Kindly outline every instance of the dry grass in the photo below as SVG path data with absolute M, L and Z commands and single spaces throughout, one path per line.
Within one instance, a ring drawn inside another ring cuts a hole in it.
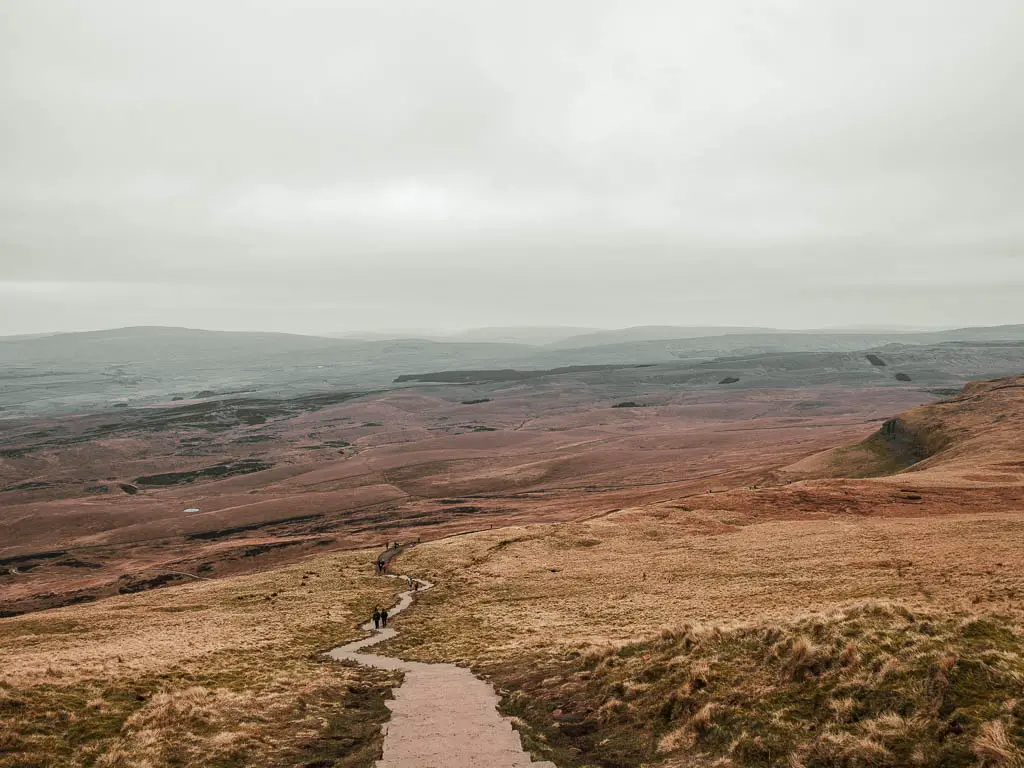
M 761 624 L 698 632 L 660 633 L 599 656 L 570 653 L 561 659 L 542 658 L 491 666 L 491 673 L 516 694 L 507 698 L 507 710 L 518 718 L 532 748 L 563 766 L 670 765 L 720 765 L 807 768 L 921 765 L 930 767 L 1019 766 L 1024 758 L 1024 636 L 1012 624 L 996 617 L 964 619 L 913 613 L 898 605 L 870 603 L 825 616 L 814 615 L 786 624 Z M 851 643 L 858 647 L 856 657 L 846 652 Z
M 1006 768 L 1019 768 L 1024 765 L 1024 751 L 1018 746 L 1020 739 L 1015 740 L 1008 732 L 1008 728 L 1002 720 L 993 720 L 982 725 L 977 736 L 974 741 L 974 751 L 982 766 L 1006 766 Z
M 402 570 L 437 583 L 402 620 L 403 632 L 389 647 L 412 659 L 462 662 L 494 678 L 531 748 L 564 766 L 782 766 L 810 768 L 900 765 L 1020 768 L 1024 741 L 1024 527 L 1019 466 L 1020 415 L 941 452 L 957 472 L 916 472 L 880 481 L 820 481 L 776 488 L 672 499 L 573 524 L 511 528 L 432 542 L 403 555 Z M 358 619 L 400 587 L 372 577 L 358 555 L 337 555 L 269 573 L 113 599 L 102 603 L 0 621 L 0 652 L 6 660 L 0 690 L 0 765 L 217 766 L 317 764 L 368 765 L 378 745 L 387 675 L 328 663 L 314 653 L 353 637 Z M 991 410 L 962 400 L 941 407 L 971 420 L 1003 418 L 1005 390 Z M 1003 468 L 980 479 L 968 453 L 975 448 Z M 608 499 L 581 493 L 561 496 L 582 511 Z
M 318 652 L 358 636 L 357 626 L 375 603 L 389 602 L 400 584 L 373 576 L 367 555 L 346 553 L 267 573 L 121 597 L 99 603 L 0 620 L 0 653 L 5 658 L 0 681 L 0 765 L 5 766 L 216 766 L 285 765 L 327 760 L 338 766 L 369 766 L 380 751 L 379 725 L 388 715 L 382 701 L 397 678 L 387 673 L 329 662 Z
M 438 582 L 439 587 L 423 596 L 421 605 L 404 619 L 404 634 L 388 645 L 417 659 L 458 661 L 478 665 L 517 656 L 620 644 L 667 626 L 706 622 L 786 620 L 811 610 L 822 611 L 869 599 L 897 600 L 912 607 L 964 612 L 986 610 L 1024 617 L 1024 515 L 1013 512 L 954 516 L 898 518 L 833 517 L 819 520 L 745 521 L 727 535 L 694 535 L 686 525 L 687 512 L 657 521 L 638 511 L 626 511 L 599 520 L 558 526 L 538 526 L 482 533 L 424 545 L 406 555 L 402 568 Z M 581 549 L 570 545 L 581 538 L 598 538 L 600 544 Z M 644 534 L 657 530 L 656 542 Z
M 1024 700 L 1018 631 L 1024 611 L 1024 516 L 1014 512 L 913 518 L 832 517 L 814 520 L 732 520 L 729 533 L 694 534 L 683 512 L 655 516 L 631 509 L 588 523 L 508 529 L 424 545 L 406 556 L 402 569 L 440 582 L 403 621 L 403 634 L 388 646 L 413 659 L 459 661 L 490 677 L 503 692 L 508 711 L 523 720 L 529 747 L 562 765 L 785 765 L 808 768 L 838 765 L 973 765 L 1001 758 L 997 726 L 981 727 L 993 719 L 1018 729 L 1013 700 Z M 936 729 L 953 714 L 927 714 L 927 707 L 942 706 L 928 687 L 967 673 L 968 661 L 982 665 L 977 691 L 993 706 L 956 703 L 970 713 L 947 752 L 937 752 Z M 978 629 L 954 617 L 990 615 L 1005 656 L 988 658 L 969 635 Z M 572 711 L 594 725 L 591 732 L 577 722 L 558 725 L 557 710 Z M 912 643 L 903 649 L 905 627 L 913 626 Z M 899 708 L 895 698 L 922 708 Z M 685 718 L 674 706 L 687 701 Z M 663 706 L 675 713 L 666 721 Z

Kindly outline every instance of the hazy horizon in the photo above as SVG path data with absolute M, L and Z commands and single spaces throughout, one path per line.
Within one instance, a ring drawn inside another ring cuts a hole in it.
M 488 341 L 500 334 L 527 334 L 531 332 L 559 332 L 554 335 L 560 338 L 624 331 L 650 329 L 710 330 L 725 333 L 762 332 L 794 333 L 881 334 L 907 334 L 952 331 L 972 327 L 984 328 L 1001 326 L 930 326 L 864 325 L 803 327 L 682 325 L 631 325 L 615 327 L 585 327 L 552 325 L 490 326 L 455 328 L 370 328 L 361 330 L 341 331 L 326 329 L 318 331 L 300 332 L 269 328 L 250 328 L 236 329 L 203 327 L 191 325 L 136 325 L 54 330 L 24 333 L 0 334 L 0 339 L 29 338 L 84 333 L 101 333 L 135 329 L 172 330 L 219 333 L 252 333 L 281 334 L 343 339 L 380 340 L 409 338 L 466 340 L 472 341 L 479 337 Z M 1016 326 L 1022 324 L 1001 324 L 1007 326 Z
M 1024 322 L 1024 150 L 1024 97 L 1014 78 L 1024 62 L 1017 31 L 1024 25 L 1024 3 L 916 0 L 816 3 L 781 0 L 500 3 L 243 2 L 143 4 L 121 0 L 44 0 L 7 6 L 0 46 L 0 335 L 154 325 L 314 333 L 368 332 L 375 328 L 693 325 L 816 328 L 855 326 L 965 327 Z

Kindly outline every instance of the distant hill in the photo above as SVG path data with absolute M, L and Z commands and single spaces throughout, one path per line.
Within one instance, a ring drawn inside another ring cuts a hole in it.
M 426 330 L 358 331 L 325 334 L 329 337 L 369 341 L 376 341 L 410 339 L 420 339 L 446 343 L 448 342 L 509 343 L 535 345 L 544 345 L 554 343 L 575 336 L 595 332 L 600 329 L 585 327 L 559 326 L 511 326 L 509 327 L 485 327 L 449 332 L 442 332 Z
M 534 327 L 524 326 L 520 327 L 489 327 L 465 330 L 446 337 L 448 340 L 455 341 L 501 342 L 537 345 L 544 345 L 556 343 L 574 337 L 589 333 L 600 332 L 600 329 L 585 327 L 557 326 L 538 326 Z
M 554 342 L 549 346 L 562 349 L 607 345 L 634 342 L 697 338 L 734 334 L 787 333 L 770 328 L 719 326 L 637 326 L 628 328 L 596 331 L 574 335 Z
M 953 341 L 1024 341 L 1024 324 L 1017 324 L 986 327 L 969 327 L 950 330 L 909 334 L 910 339 L 916 343 L 937 343 Z
M 571 336 L 548 345 L 560 349 L 568 349 L 654 341 L 664 341 L 733 336 L 769 336 L 777 340 L 785 338 L 791 340 L 792 348 L 806 348 L 806 338 L 811 337 L 836 341 L 847 347 L 851 342 L 865 346 L 881 345 L 889 342 L 931 344 L 953 341 L 1024 341 L 1024 325 L 1005 325 L 990 327 L 973 327 L 936 331 L 917 331 L 890 328 L 866 329 L 851 328 L 788 330 L 759 327 L 706 326 L 640 326 L 622 329 L 602 331 Z
M 185 355 L 189 357 L 214 355 L 258 353 L 273 354 L 285 351 L 321 349 L 339 345 L 342 341 L 319 337 L 279 333 L 212 331 L 177 327 L 141 326 L 106 330 L 54 334 L 37 337 L 0 337 L 0 361 L 7 363 L 51 361 L 69 362 L 80 358 L 93 362 L 115 363 L 120 362 L 138 362 L 154 358 L 165 359 L 169 356 Z
M 437 342 L 422 340 L 361 341 L 286 334 L 208 331 L 182 328 L 136 327 L 111 330 L 63 334 L 33 339 L 0 339 L 0 417 L 65 412 L 124 404 L 143 404 L 173 399 L 249 392 L 267 396 L 293 396 L 307 393 L 354 389 L 365 390 L 388 386 L 396 376 L 413 371 L 455 368 L 494 368 L 527 363 L 531 347 L 505 344 Z
M 828 385 L 950 387 L 980 376 L 1002 376 L 1024 369 L 1024 325 L 922 333 L 823 333 L 715 328 L 688 329 L 672 326 L 579 334 L 550 344 L 513 343 L 508 341 L 405 339 L 358 340 L 275 333 L 229 332 L 159 327 L 139 327 L 41 336 L 0 338 L 0 418 L 72 412 L 243 393 L 264 397 L 294 397 L 321 392 L 366 391 L 392 387 L 421 372 L 501 370 L 533 371 L 577 369 L 573 376 L 609 376 L 628 388 L 640 387 L 645 391 L 712 385 L 733 378 L 735 388 Z M 484 329 L 479 336 L 530 335 L 523 329 Z M 582 374 L 580 367 L 605 366 L 605 374 Z M 558 329 L 535 329 L 534 342 Z M 682 339 L 677 333 L 704 333 Z M 654 366 L 643 369 L 624 368 L 637 365 Z

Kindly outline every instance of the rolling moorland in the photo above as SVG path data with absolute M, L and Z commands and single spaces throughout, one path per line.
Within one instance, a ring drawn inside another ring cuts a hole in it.
M 274 391 L 198 389 L 199 362 L 179 381 L 112 384 L 87 365 L 55 365 L 38 401 L 20 389 L 33 363 L 19 363 L 19 384 L 5 383 L 0 466 L 0 644 L 5 662 L 0 684 L 0 765 L 370 765 L 379 753 L 383 703 L 396 676 L 366 667 L 327 663 L 319 652 L 356 637 L 369 608 L 398 591 L 370 565 L 380 542 L 422 540 L 396 560 L 401 570 L 436 583 L 402 619 L 403 633 L 384 648 L 409 659 L 457 661 L 494 682 L 531 752 L 560 766 L 1020 765 L 1024 748 L 1021 523 L 1024 506 L 1024 380 L 965 383 L 1022 369 L 1022 344 L 1012 338 L 934 339 L 843 348 L 832 337 L 811 349 L 748 348 L 757 334 L 644 342 L 634 355 L 564 355 L 543 347 L 531 365 L 510 357 L 459 358 L 453 367 L 433 358 L 354 387 L 313 387 L 301 371 Z M 238 364 L 211 354 L 209 365 L 243 390 Z M 669 355 L 705 344 L 706 358 L 643 359 L 654 347 Z
M 1024 570 L 1020 551 L 1024 540 L 1024 377 L 969 385 L 962 395 L 907 411 L 849 449 L 831 450 L 778 472 L 804 478 L 624 509 L 588 522 L 502 530 L 414 549 L 403 564 L 408 571 L 444 581 L 406 620 L 403 634 L 389 649 L 407 658 L 464 662 L 497 684 L 535 751 L 560 765 L 1018 765 L 1024 752 L 1024 630 Z M 877 461 L 875 476 L 867 478 L 861 451 L 870 451 Z M 907 461 L 907 444 L 912 441 L 923 458 Z M 854 477 L 842 477 L 847 457 Z
M 572 520 L 653 499 L 742 482 L 859 435 L 890 414 L 955 391 L 978 370 L 989 376 L 1024 367 L 1024 342 L 992 339 L 1021 332 L 1015 327 L 973 330 L 975 341 L 939 341 L 927 334 L 916 344 L 871 346 L 869 350 L 835 351 L 866 340 L 859 334 L 776 334 L 771 331 L 645 342 L 641 335 L 664 336 L 666 329 L 631 329 L 620 334 L 640 338 L 603 363 L 585 363 L 546 347 L 513 345 L 519 358 L 477 357 L 478 343 L 448 345 L 459 362 L 492 364 L 484 369 L 441 369 L 450 357 L 415 358 L 421 369 L 387 369 L 385 378 L 351 378 L 363 389 L 345 389 L 321 371 L 319 391 L 305 376 L 329 363 L 333 371 L 369 361 L 379 367 L 397 364 L 382 353 L 363 358 L 331 339 L 141 328 L 0 342 L 0 351 L 21 362 L 5 367 L 0 441 L 0 615 L 9 615 L 299 561 L 316 553 L 370 546 L 389 539 L 430 538 L 524 522 Z M 582 353 L 608 349 L 616 333 L 583 336 Z M 381 341 L 373 349 L 436 349 L 430 343 Z M 528 352 L 550 368 L 508 368 Z M 699 345 L 707 359 L 671 357 L 686 345 Z M 288 384 L 253 390 L 246 376 Z M 653 349 L 674 362 L 636 362 Z M 197 375 L 209 371 L 222 389 Z

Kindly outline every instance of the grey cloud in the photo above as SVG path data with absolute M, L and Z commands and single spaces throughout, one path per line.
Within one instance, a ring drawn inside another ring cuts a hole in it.
M 345 290 L 386 325 L 722 323 L 820 326 L 848 322 L 935 324 L 1019 321 L 1021 273 L 1024 100 L 1015 86 L 1024 61 L 1017 39 L 1024 8 L 1014 0 L 913 0 L 813 3 L 794 0 L 478 2 L 178 2 L 11 2 L 0 31 L 0 333 L 164 321 L 178 324 L 182 307 L 211 327 L 270 327 L 310 331 L 374 326 L 373 317 L 338 317 L 331 296 Z M 238 304 L 219 309 L 211 280 L 229 284 Z M 502 294 L 517 291 L 511 305 L 476 298 Z M 148 303 L 123 300 L 128 293 L 157 297 Z

